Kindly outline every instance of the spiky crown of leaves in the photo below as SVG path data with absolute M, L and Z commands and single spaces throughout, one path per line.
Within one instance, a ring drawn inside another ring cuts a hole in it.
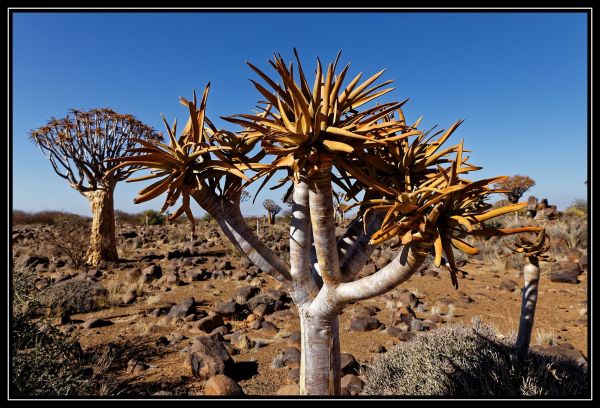
M 151 199 L 168 190 L 166 206 L 172 205 L 181 193 L 184 197 L 184 206 L 173 215 L 189 214 L 189 190 L 209 185 L 211 189 L 218 189 L 220 177 L 253 182 L 264 177 L 259 191 L 278 170 L 287 171 L 287 175 L 275 188 L 281 187 L 292 180 L 312 176 L 317 171 L 332 171 L 332 181 L 345 191 L 347 200 L 354 199 L 360 191 L 366 191 L 365 199 L 355 205 L 361 205 L 361 217 L 366 220 L 368 213 L 386 211 L 381 229 L 372 236 L 371 243 L 378 244 L 398 236 L 399 244 L 414 244 L 421 249 L 433 251 L 436 265 L 445 264 L 450 268 L 454 282 L 456 269 L 452 248 L 471 254 L 477 253 L 475 248 L 463 240 L 465 236 L 499 236 L 529 231 L 539 232 L 538 226 L 507 229 L 481 228 L 483 221 L 524 208 L 526 202 L 493 209 L 485 201 L 489 194 L 506 191 L 489 187 L 506 178 L 499 177 L 476 181 L 467 180 L 461 176 L 481 168 L 468 163 L 462 143 L 445 148 L 441 147 L 463 121 L 457 121 L 447 131 L 425 132 L 418 129 L 421 119 L 408 126 L 401 108 L 405 102 L 388 102 L 365 108 L 366 104 L 376 100 L 395 88 L 385 88 L 391 81 L 375 84 L 383 70 L 360 83 L 362 72 L 344 86 L 349 64 L 336 74 L 340 53 L 324 72 L 319 58 L 311 86 L 294 48 L 297 67 L 295 75 L 293 62 L 287 66 L 280 54 L 268 63 L 276 70 L 276 80 L 248 62 L 249 67 L 260 76 L 267 86 L 251 81 L 265 100 L 259 102 L 260 112 L 253 115 L 241 114 L 222 118 L 244 127 L 241 132 L 217 131 L 205 117 L 207 88 L 200 106 L 182 99 L 182 103 L 190 108 L 190 120 L 179 140 L 175 139 L 175 126 L 167 128 L 171 142 L 169 146 L 146 147 L 138 162 L 158 171 L 153 177 L 166 177 L 140 192 L 137 201 Z M 269 166 L 258 162 L 268 155 L 275 155 L 275 160 Z M 252 169 L 258 173 L 251 179 L 242 173 Z M 253 158 L 247 157 L 256 145 L 260 148 Z M 292 185 L 284 197 L 284 202 L 293 190 Z

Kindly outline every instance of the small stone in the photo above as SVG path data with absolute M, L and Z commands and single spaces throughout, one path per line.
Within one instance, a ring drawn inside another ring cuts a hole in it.
M 246 351 L 250 349 L 254 346 L 254 342 L 246 335 L 248 334 L 238 331 L 231 336 L 230 341 L 232 346 L 241 351 Z
M 356 331 L 361 332 L 374 330 L 380 327 L 381 325 L 380 321 L 377 318 L 370 316 L 366 317 L 357 317 L 352 319 L 350 323 L 350 331 Z
M 185 318 L 187 315 L 191 314 L 194 310 L 195 301 L 193 297 L 189 297 L 179 304 L 172 306 L 170 310 L 167 315 L 167 319 Z
M 199 330 L 208 333 L 212 332 L 216 328 L 224 325 L 223 317 L 219 315 L 211 315 L 197 321 L 193 323 L 194 330 Z
M 225 316 L 230 317 L 236 313 L 237 309 L 237 303 L 234 301 L 229 302 L 217 301 L 214 306 L 214 310 L 216 314 L 219 314 Z
M 145 282 L 149 282 L 155 279 L 159 279 L 162 275 L 162 268 L 158 265 L 151 265 L 146 268 L 142 270 L 142 274 L 145 278 Z
M 136 291 L 134 290 L 128 290 L 122 298 L 123 305 L 124 304 L 130 304 L 134 302 L 136 300 L 137 296 Z
M 192 352 L 187 359 L 193 376 L 202 380 L 208 379 L 215 375 L 223 374 L 225 370 L 225 362 L 217 356 L 205 354 L 200 352 Z
M 157 347 L 165 347 L 169 345 L 169 341 L 166 336 L 162 336 L 158 338 L 155 343 Z
M 240 396 L 244 395 L 243 391 L 239 384 L 229 377 L 222 375 L 215 375 L 208 379 L 205 385 L 205 395 L 211 395 L 234 396 Z
M 286 379 L 286 381 L 290 383 L 291 384 L 295 384 L 299 382 L 300 380 L 300 371 L 299 367 L 294 369 L 290 369 L 287 374 Z
M 216 268 L 220 270 L 232 270 L 236 268 L 231 264 L 231 261 L 227 260 L 223 260 Z
M 565 261 L 561 262 L 558 262 L 552 266 L 550 274 L 550 279 L 552 282 L 556 282 L 576 284 L 579 283 L 578 277 L 581 273 L 581 269 L 578 263 L 569 261 Z
M 295 332 L 291 333 L 289 337 L 287 339 L 287 346 L 295 348 L 299 350 L 301 349 L 301 334 L 300 330 Z
M 516 282 L 510 279 L 504 279 L 500 282 L 499 289 L 502 291 L 512 292 L 518 290 L 520 285 Z
M 177 286 L 181 284 L 178 273 L 169 273 L 166 278 L 166 284 L 170 286 Z
M 282 362 L 284 366 L 292 368 L 300 368 L 300 362 L 301 354 L 299 350 L 295 348 L 287 348 L 284 352 L 281 358 L 281 362 Z
M 297 384 L 290 384 L 282 387 L 278 390 L 276 394 L 279 395 L 299 395 L 299 385 Z
M 360 367 L 359 363 L 356 360 L 352 354 L 348 353 L 341 353 L 340 358 L 341 356 L 341 370 L 342 374 L 350 374 L 354 373 L 358 374 Z
M 350 395 L 354 396 L 359 394 L 363 389 L 364 384 L 356 375 L 352 374 L 347 374 L 341 378 L 341 385 L 342 395 Z
M 232 359 L 224 346 L 223 336 L 218 335 L 204 336 L 199 336 L 195 337 L 194 341 L 191 347 L 191 352 L 196 352 L 202 354 L 213 356 L 225 362 L 229 361 Z
M 96 328 L 108 326 L 114 324 L 110 321 L 97 318 L 92 318 L 82 323 L 82 327 L 86 329 Z
M 264 321 L 261 325 L 260 332 L 259 330 L 260 335 L 268 337 L 272 337 L 276 335 L 279 331 L 279 329 L 272 322 L 268 321 Z

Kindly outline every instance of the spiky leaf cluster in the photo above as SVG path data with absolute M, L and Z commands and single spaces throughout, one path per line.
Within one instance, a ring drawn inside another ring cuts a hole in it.
M 528 257 L 535 258 L 540 261 L 552 262 L 556 261 L 546 253 L 549 249 L 551 245 L 549 238 L 546 234 L 543 228 L 536 236 L 535 240 L 531 241 L 522 236 L 517 236 L 513 246 L 506 246 L 511 250 L 512 254 L 522 254 Z
M 200 106 L 198 107 L 195 92 L 192 102 L 181 97 L 181 103 L 189 109 L 189 118 L 181 135 L 176 139 L 177 120 L 170 127 L 163 115 L 163 119 L 169 136 L 169 145 L 158 141 L 137 140 L 143 147 L 127 150 L 138 155 L 134 157 L 123 157 L 113 160 L 120 163 L 113 169 L 136 166 L 137 170 L 152 169 L 151 174 L 126 180 L 130 182 L 159 178 L 159 180 L 141 190 L 133 202 L 140 203 L 153 199 L 166 192 L 167 196 L 161 211 L 165 211 L 169 207 L 175 205 L 178 199 L 182 197 L 182 204 L 168 219 L 173 220 L 185 213 L 194 226 L 195 222 L 190 207 L 190 195 L 193 191 L 208 187 L 213 191 L 221 188 L 220 178 L 231 176 L 249 181 L 242 171 L 251 167 L 244 154 L 252 148 L 252 143 L 248 143 L 235 134 L 218 132 L 205 115 L 206 105 L 210 84 L 205 89 Z M 225 186 L 225 192 L 232 183 L 230 180 Z

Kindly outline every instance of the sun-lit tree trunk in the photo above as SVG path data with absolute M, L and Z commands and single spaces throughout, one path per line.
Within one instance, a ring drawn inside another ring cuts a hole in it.
M 97 265 L 103 261 L 113 262 L 118 260 L 115 231 L 114 204 L 114 183 L 106 188 L 102 188 L 85 193 L 90 203 L 92 214 L 92 224 L 90 237 L 89 248 L 87 253 L 86 262 L 91 265 Z
M 518 335 L 516 343 L 517 353 L 517 359 L 522 360 L 527 356 L 533 327 L 537 300 L 540 274 L 539 261 L 534 257 L 528 257 L 529 263 L 524 268 L 524 286 L 522 294 L 522 301 Z

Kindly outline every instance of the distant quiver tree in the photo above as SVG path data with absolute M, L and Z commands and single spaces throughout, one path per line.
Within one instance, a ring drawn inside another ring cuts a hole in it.
M 90 203 L 92 214 L 92 224 L 89 249 L 85 261 L 91 265 L 96 265 L 102 261 L 114 261 L 118 259 L 115 234 L 115 219 L 113 195 L 116 183 L 129 177 L 136 166 L 111 171 L 116 165 L 111 159 L 122 156 L 130 156 L 144 150 L 135 149 L 137 142 L 143 140 L 161 141 L 162 136 L 151 127 L 144 124 L 129 114 L 120 114 L 108 108 L 85 111 L 73 110 L 63 119 L 51 118 L 47 124 L 30 132 L 30 138 L 49 160 L 55 172 L 69 182 L 70 186 L 86 197 Z

